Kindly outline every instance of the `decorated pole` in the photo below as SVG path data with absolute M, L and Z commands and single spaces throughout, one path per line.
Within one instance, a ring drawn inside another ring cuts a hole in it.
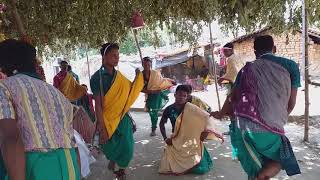
M 304 115 L 305 121 L 304 140 L 308 142 L 309 140 L 309 108 L 310 104 L 309 99 L 309 70 L 308 51 L 308 12 L 306 7 L 308 7 L 307 4 L 307 0 L 302 0 L 302 20 L 303 24 L 302 41 L 303 46 L 302 47 L 302 60 L 304 63 L 304 71 L 305 91 L 305 111 Z
M 212 22 L 208 23 L 209 27 L 210 37 L 210 49 L 212 57 L 213 69 L 213 73 L 215 74 L 213 74 L 215 85 L 216 92 L 218 103 L 219 112 L 221 110 L 221 106 L 219 94 L 218 90 L 217 77 L 216 66 L 214 58 L 214 51 L 213 53 L 214 49 L 213 40 L 212 34 L 211 23 Z
M 139 42 L 137 36 L 137 29 L 133 29 L 133 32 L 135 41 L 139 54 L 141 61 L 143 59 L 141 50 L 139 44 Z
M 137 39 L 138 29 L 145 27 L 144 26 L 144 21 L 142 16 L 140 12 L 136 11 L 133 13 L 132 20 L 132 24 L 131 24 L 133 31 L 135 41 L 140 57 L 141 61 L 143 59 L 141 50 L 139 44 L 138 37 Z

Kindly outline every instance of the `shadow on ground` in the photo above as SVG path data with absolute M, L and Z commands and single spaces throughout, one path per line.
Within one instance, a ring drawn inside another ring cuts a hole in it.
M 213 141 L 206 142 L 206 146 L 210 154 L 214 161 L 214 166 L 213 170 L 206 174 L 201 176 L 197 175 L 170 176 L 160 175 L 158 173 L 158 166 L 163 150 L 164 144 L 159 131 L 156 137 L 149 137 L 150 129 L 149 117 L 146 113 L 140 112 L 132 114 L 137 124 L 138 128 L 137 132 L 135 134 L 135 152 L 134 157 L 127 171 L 127 180 L 189 180 L 193 179 L 198 180 L 220 179 L 229 180 L 247 180 L 245 173 L 242 170 L 239 162 L 231 160 L 231 150 L 229 137 L 226 137 L 225 143 L 221 145 L 220 143 Z M 320 178 L 320 162 L 319 158 L 320 154 L 312 150 L 306 145 L 304 145 L 301 141 L 294 136 L 290 138 L 297 156 L 303 174 L 289 178 L 283 171 L 277 178 L 273 178 L 273 180 L 283 180 L 287 179 L 306 180 L 315 180 Z M 113 180 L 113 174 L 107 170 L 107 161 L 101 153 L 98 158 L 96 163 L 94 163 L 91 167 L 92 174 L 86 179 L 91 180 Z M 226 131 L 229 123 L 227 122 L 217 122 L 221 131 Z M 170 131 L 171 127 L 168 125 L 166 130 Z

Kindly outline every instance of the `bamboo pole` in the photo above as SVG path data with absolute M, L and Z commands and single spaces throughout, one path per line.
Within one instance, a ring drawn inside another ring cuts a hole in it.
M 213 39 L 212 34 L 211 23 L 211 22 L 207 24 L 209 24 L 210 38 L 210 49 L 212 57 L 212 61 L 214 76 L 213 74 L 215 86 L 217 98 L 219 111 L 221 110 L 221 106 L 219 94 L 217 80 L 217 72 L 214 58 L 213 45 Z
M 303 36 L 302 41 L 303 45 L 302 49 L 303 49 L 302 53 L 303 59 L 302 57 L 302 61 L 304 61 L 304 69 L 305 89 L 305 111 L 304 116 L 305 120 L 304 137 L 304 141 L 308 142 L 309 140 L 309 108 L 310 104 L 309 99 L 309 70 L 308 51 L 308 12 L 306 7 L 308 7 L 307 4 L 307 0 L 302 0 L 302 12 L 303 32 Z
M 88 47 L 86 44 L 86 59 L 87 63 L 88 75 L 89 83 L 90 81 L 91 76 L 90 69 L 89 59 L 88 52 Z
M 136 44 L 139 54 L 139 55 L 142 62 L 143 56 L 142 58 L 142 53 L 140 48 L 139 43 L 137 36 L 137 29 L 133 29 L 134 37 Z

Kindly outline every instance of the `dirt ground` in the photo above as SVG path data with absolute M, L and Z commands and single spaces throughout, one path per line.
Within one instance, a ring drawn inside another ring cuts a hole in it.
M 198 180 L 220 179 L 227 180 L 247 180 L 246 176 L 241 167 L 239 162 L 233 161 L 231 159 L 231 150 L 229 137 L 226 137 L 223 145 L 218 142 L 212 141 L 207 142 L 206 146 L 210 154 L 214 161 L 214 168 L 208 173 L 202 176 L 197 175 L 169 176 L 159 175 L 157 171 L 164 146 L 159 130 L 156 137 L 149 137 L 150 129 L 150 123 L 149 116 L 145 113 L 132 113 L 133 116 L 137 124 L 138 128 L 137 132 L 135 134 L 135 152 L 134 157 L 128 170 L 127 171 L 128 176 L 127 177 L 128 180 L 189 180 L 193 179 Z M 314 149 L 311 149 L 306 145 L 300 141 L 300 139 L 289 133 L 289 138 L 292 142 L 293 147 L 301 167 L 302 175 L 291 177 L 286 176 L 285 172 L 283 172 L 277 177 L 272 179 L 275 180 L 295 179 L 298 180 L 317 180 L 320 176 L 320 153 Z M 95 163 L 91 165 L 91 174 L 86 180 L 111 180 L 114 178 L 111 172 L 106 169 L 108 161 L 101 154 Z M 219 122 L 217 122 L 220 131 L 226 131 L 227 129 L 228 122 Z M 290 131 L 296 130 L 296 128 L 289 127 L 285 130 Z M 172 129 L 168 125 L 167 129 Z

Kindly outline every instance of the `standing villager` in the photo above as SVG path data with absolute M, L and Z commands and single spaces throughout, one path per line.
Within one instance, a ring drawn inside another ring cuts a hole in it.
M 226 59 L 226 72 L 220 79 L 219 77 L 218 83 L 219 85 L 223 85 L 222 84 L 227 87 L 227 95 L 229 95 L 234 84 L 238 73 L 245 64 L 241 57 L 235 54 L 233 48 L 234 48 L 232 43 L 226 43 L 228 44 L 224 45 L 221 51 L 221 52 Z M 235 148 L 232 145 L 232 159 L 235 160 L 237 159 L 236 154 L 237 153 Z M 230 129 L 229 131 L 224 133 L 226 135 L 230 135 Z M 229 127 L 232 127 L 234 122 L 232 120 L 231 123 Z
M 95 102 L 97 121 L 97 126 L 100 137 L 100 145 L 104 154 L 110 162 L 108 168 L 114 172 L 118 179 L 125 179 L 125 171 L 133 157 L 134 140 L 133 137 L 134 126 L 133 121 L 128 111 L 138 97 L 144 86 L 143 74 L 137 70 L 135 80 L 131 82 L 119 71 L 115 70 L 115 68 L 118 64 L 119 60 L 119 46 L 114 43 L 107 43 L 102 46 L 100 50 L 102 58 L 102 66 L 99 70 L 95 72 L 91 78 L 90 83 Z M 116 165 L 120 169 L 116 170 Z
M 0 64 L 1 70 L 9 76 L 4 80 L 0 80 L 0 145 L 2 157 L 2 163 L 0 158 L 0 176 L 13 180 L 17 179 L 36 180 L 62 180 L 66 179 L 75 180 L 80 180 L 80 172 L 78 164 L 77 151 L 75 146 L 72 122 L 74 116 L 73 105 L 54 87 L 41 80 L 36 71 L 35 65 L 36 57 L 36 49 L 28 43 L 11 39 L 0 42 L 0 49 L 1 59 Z
M 68 63 L 65 61 L 61 61 L 60 63 L 60 67 L 61 71 L 54 77 L 54 81 L 53 85 L 63 93 L 71 102 L 75 102 L 79 99 L 84 95 L 85 95 L 87 91 L 86 88 L 82 86 L 77 82 L 73 76 L 73 74 L 68 71 Z
M 151 119 L 151 132 L 150 136 L 155 136 L 156 134 L 155 132 L 157 127 L 158 121 L 158 115 L 160 110 L 166 105 L 169 100 L 168 94 L 170 93 L 169 88 L 173 86 L 175 84 L 174 80 L 172 80 L 167 78 L 163 78 L 160 72 L 156 70 L 152 70 L 151 68 L 152 62 L 151 58 L 147 57 L 144 57 L 143 60 L 142 64 L 144 69 L 143 72 L 145 82 L 145 86 L 143 91 L 146 95 L 146 107 Z
M 285 169 L 289 176 L 300 174 L 300 170 L 288 138 L 285 135 L 284 126 L 296 103 L 297 89 L 301 86 L 300 81 L 300 75 L 298 67 L 294 61 L 274 55 L 276 51 L 272 37 L 268 35 L 257 37 L 254 42 L 254 48 L 257 60 L 246 64 L 244 68 L 239 73 L 231 94 L 227 98 L 221 111 L 212 113 L 213 116 L 219 119 L 225 116 L 230 116 L 234 123 L 231 124 L 230 130 L 231 142 L 233 146 L 237 151 L 237 156 L 244 170 L 250 179 L 255 179 L 262 180 L 269 179 L 277 175 L 281 169 Z
M 226 58 L 226 72 L 223 76 L 218 79 L 218 82 L 221 86 L 223 83 L 226 87 L 227 85 L 228 93 L 229 94 L 230 94 L 232 87 L 232 86 L 236 79 L 238 73 L 245 64 L 245 63 L 241 58 L 241 57 L 235 54 L 233 48 L 233 44 L 231 43 L 226 43 L 228 44 L 224 45 L 223 50 L 222 49 L 223 54 Z

